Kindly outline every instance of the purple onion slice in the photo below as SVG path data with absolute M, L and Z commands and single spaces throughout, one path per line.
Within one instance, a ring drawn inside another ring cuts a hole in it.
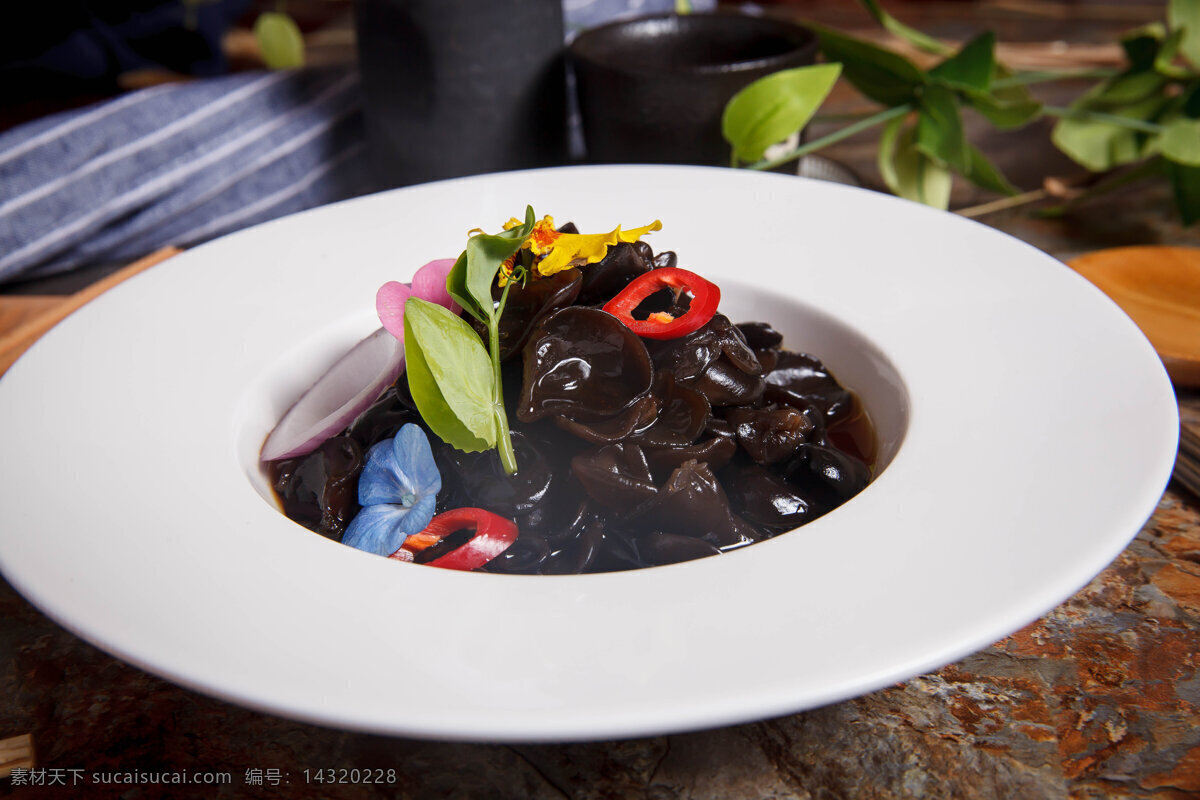
M 385 329 L 380 328 L 353 347 L 310 387 L 285 414 L 265 441 L 260 455 L 261 461 L 274 461 L 310 453 L 322 443 L 345 428 L 377 399 L 401 374 L 405 365 L 403 344 Z

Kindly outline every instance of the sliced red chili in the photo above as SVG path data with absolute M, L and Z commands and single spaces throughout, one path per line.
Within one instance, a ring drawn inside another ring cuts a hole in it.
M 483 509 L 468 507 L 455 509 L 436 515 L 422 531 L 408 537 L 402 547 L 389 557 L 399 560 L 412 561 L 449 569 L 472 570 L 482 566 L 506 550 L 517 539 L 518 527 L 510 520 Z M 463 534 L 469 535 L 468 540 L 442 554 L 437 553 L 441 542 L 451 545 Z M 420 556 L 428 550 L 426 559 Z
M 720 288 L 695 273 L 680 268 L 668 267 L 649 271 L 630 282 L 624 289 L 603 306 L 603 310 L 615 316 L 640 337 L 655 339 L 670 339 L 686 335 L 704 326 L 715 315 L 720 299 Z M 687 311 L 679 316 L 663 311 L 650 313 L 645 319 L 636 319 L 633 314 L 647 298 L 665 288 L 673 293 L 673 307 L 684 293 L 690 298 Z

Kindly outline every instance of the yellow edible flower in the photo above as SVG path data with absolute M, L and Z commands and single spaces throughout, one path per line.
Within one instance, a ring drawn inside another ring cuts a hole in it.
M 532 232 L 522 247 L 542 259 L 535 262 L 533 269 L 536 277 L 545 277 L 570 268 L 598 262 L 606 256 L 608 247 L 622 242 L 631 243 L 638 241 L 642 236 L 662 228 L 661 221 L 657 220 L 648 225 L 625 231 L 619 226 L 610 233 L 594 234 L 574 234 L 557 232 L 552 216 L 546 216 L 535 224 Z M 512 263 L 507 262 L 501 267 L 500 286 L 504 285 L 511 275 Z M 514 218 L 504 225 L 506 230 L 521 226 L 522 222 Z

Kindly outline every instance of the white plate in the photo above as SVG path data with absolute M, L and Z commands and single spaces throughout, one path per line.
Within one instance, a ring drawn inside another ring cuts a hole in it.
M 0 380 L 0 569 L 18 590 L 69 630 L 123 659 L 189 687 L 269 712 L 345 728 L 450 739 L 559 740 L 634 736 L 720 725 L 794 712 L 867 692 L 958 659 L 1030 622 L 1075 592 L 1114 558 L 1151 514 L 1168 479 L 1178 433 L 1172 386 L 1149 344 L 1116 306 L 1065 266 L 1019 241 L 969 221 L 879 194 L 791 177 L 687 167 L 602 167 L 496 175 L 414 187 L 299 214 L 188 251 L 104 295 L 50 332 Z M 527 204 L 592 231 L 664 221 L 651 244 L 722 285 L 730 317 L 769 319 L 785 332 L 789 346 L 814 352 L 864 398 L 882 433 L 886 469 L 858 498 L 805 528 L 732 554 L 662 568 L 599 575 L 548 577 L 457 573 L 388 561 L 323 539 L 290 522 L 268 503 L 253 457 L 264 435 L 291 400 L 345 348 L 374 328 L 374 289 L 433 258 L 456 255 L 471 227 L 495 228 Z

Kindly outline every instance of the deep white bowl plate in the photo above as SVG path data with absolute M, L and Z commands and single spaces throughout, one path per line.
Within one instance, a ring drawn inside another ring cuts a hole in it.
M 21 593 L 65 627 L 112 654 L 185 686 L 272 713 L 349 729 L 448 739 L 569 740 L 645 735 L 735 723 L 802 710 L 865 693 L 954 661 L 1033 621 L 1080 588 L 1117 556 L 1153 511 L 1169 476 L 1177 438 L 1177 412 L 1170 383 L 1148 342 L 1118 308 L 1070 269 L 1027 245 L 968 220 L 867 191 L 791 177 L 688 167 L 595 167 L 494 175 L 413 187 L 299 214 L 187 251 L 111 291 L 52 330 L 0 380 L 0 570 Z M 254 456 L 266 433 L 295 397 L 343 351 L 374 328 L 374 290 L 435 258 L 455 256 L 472 227 L 496 228 L 528 204 L 591 232 L 664 221 L 649 242 L 722 286 L 731 318 L 770 320 L 786 334 L 786 346 L 813 352 L 864 399 L 881 432 L 884 470 L 858 498 L 806 527 L 732 554 L 662 568 L 598 575 L 551 577 L 459 573 L 390 561 L 322 539 L 286 519 L 271 504 Z

